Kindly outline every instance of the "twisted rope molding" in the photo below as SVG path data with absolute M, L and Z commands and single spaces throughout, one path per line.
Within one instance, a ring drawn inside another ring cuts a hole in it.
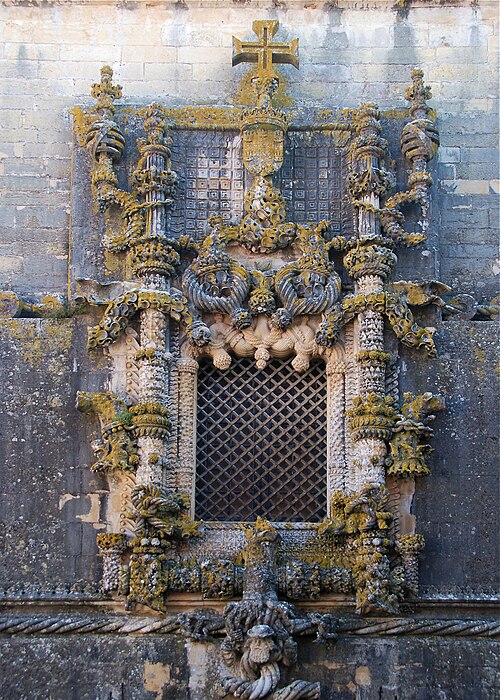
M 0 619 L 0 634 L 11 635 L 101 634 L 136 635 L 169 634 L 176 633 L 188 637 L 193 637 L 201 641 L 212 641 L 211 633 L 222 633 L 224 626 L 223 618 L 219 616 L 205 616 L 206 625 L 203 630 L 192 634 L 183 615 L 152 619 L 148 617 L 108 616 L 93 617 L 89 616 L 61 615 L 2 615 Z M 398 618 L 383 620 L 362 620 L 341 618 L 336 623 L 336 631 L 341 635 L 370 636 L 440 636 L 475 637 L 495 639 L 500 637 L 500 621 L 488 620 L 422 620 Z

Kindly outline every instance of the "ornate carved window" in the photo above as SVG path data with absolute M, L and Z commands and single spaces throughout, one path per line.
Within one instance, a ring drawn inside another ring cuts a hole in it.
M 345 112 L 293 114 L 272 103 L 280 81 L 273 64 L 298 64 L 298 40 L 275 42 L 277 20 L 254 22 L 257 41 L 234 41 L 233 65 L 246 61 L 257 65 L 249 80 L 256 94 L 249 108 L 170 108 L 156 103 L 127 115 L 128 141 L 114 116 L 121 91 L 107 66 L 92 91 L 96 110 L 80 114 L 79 142 L 89 150 L 93 196 L 102 210 L 109 210 L 102 245 L 117 260 L 112 272 L 123 278 L 109 284 L 72 279 L 72 289 L 92 304 L 107 304 L 99 324 L 89 329 L 89 348 L 108 347 L 112 361 L 111 391 L 79 392 L 78 407 L 101 418 L 102 440 L 93 443 L 97 459 L 91 469 L 108 474 L 110 511 L 98 542 L 104 562 L 103 591 L 126 596 L 130 608 L 138 602 L 164 613 L 172 590 L 215 599 L 242 597 L 224 610 L 224 619 L 195 613 L 179 620 L 184 633 L 202 640 L 225 625 L 224 660 L 233 670 L 221 680 L 228 697 L 319 699 L 319 683 L 296 681 L 282 689 L 279 664 L 292 665 L 297 650 L 293 635 L 317 632 L 319 640 L 334 636 L 331 615 L 307 617 L 278 598 L 316 600 L 353 594 L 358 612 L 395 612 L 406 592 L 417 592 L 417 556 L 423 545 L 403 494 L 413 493 L 415 478 L 428 474 L 428 415 L 443 404 L 429 393 L 399 399 L 396 342 L 388 342 L 388 325 L 403 344 L 435 355 L 433 329 L 419 327 L 409 307 L 434 301 L 433 285 L 390 281 L 398 247 L 413 248 L 425 242 L 431 177 L 426 167 L 439 144 L 421 71 L 414 71 L 406 96 L 411 106 L 400 129 L 402 153 L 411 169 L 407 189 L 391 195 L 390 155 L 376 104 Z M 72 237 L 73 268 L 80 266 L 81 279 L 98 272 L 97 255 L 82 257 L 82 250 L 96 248 L 100 229 L 88 230 L 86 213 L 74 197 L 73 232 L 88 231 L 85 243 Z M 140 156 L 128 190 L 120 188 L 116 166 L 140 121 L 147 138 L 136 138 Z M 403 207 L 420 205 L 419 231 L 406 231 Z
M 236 358 L 225 372 L 220 372 L 208 358 L 201 361 L 198 376 L 196 491 L 195 515 L 203 520 L 254 521 L 259 515 L 275 521 L 298 522 L 319 520 L 326 515 L 326 438 L 327 432 L 326 409 L 326 378 L 324 363 L 316 360 L 303 374 L 295 371 L 289 360 L 274 359 L 260 370 L 252 358 Z

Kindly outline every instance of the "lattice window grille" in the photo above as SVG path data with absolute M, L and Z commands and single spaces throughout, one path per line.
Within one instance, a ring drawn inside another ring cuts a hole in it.
M 235 358 L 230 368 L 223 373 L 207 360 L 201 360 L 198 377 L 196 504 L 196 517 L 211 521 L 252 521 L 259 515 L 274 521 L 295 522 L 319 521 L 326 514 L 326 375 L 323 364 L 315 361 L 305 373 L 299 374 L 293 369 L 289 360 L 271 360 L 265 369 L 258 370 L 253 359 Z

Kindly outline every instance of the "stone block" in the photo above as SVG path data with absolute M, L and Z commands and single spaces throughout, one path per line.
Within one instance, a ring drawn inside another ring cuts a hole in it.
M 445 146 L 441 146 L 438 151 L 438 158 L 441 163 L 460 163 L 460 148 L 454 148 Z
M 121 57 L 122 64 L 133 63 L 155 63 L 162 64 L 175 63 L 177 59 L 177 48 L 169 46 L 156 46 L 131 44 L 122 46 Z
M 18 62 L 31 61 L 58 61 L 60 56 L 60 46 L 56 44 L 30 43 L 22 42 L 6 42 L 4 46 L 4 58 Z
M 121 47 L 114 42 L 102 45 L 92 42 L 92 51 L 89 56 L 89 43 L 81 43 L 65 42 L 60 53 L 60 60 L 65 63 L 79 61 L 86 63 L 91 55 L 92 62 L 101 62 L 104 64 L 109 64 L 120 61 Z
M 369 49 L 375 47 L 388 49 L 393 47 L 393 40 L 391 28 L 385 23 L 378 24 L 375 17 L 369 24 L 362 24 L 352 25 L 345 30 L 349 40 L 349 46 Z
M 188 81 L 192 79 L 192 66 L 188 63 L 167 63 L 163 64 L 159 63 L 144 63 L 144 77 L 145 81 L 159 81 L 163 80 L 168 81 Z
M 180 64 L 192 64 L 215 63 L 219 65 L 231 64 L 231 53 L 226 47 L 209 46 L 205 47 L 195 46 L 186 46 L 184 45 L 178 48 L 178 55 L 177 59 Z
M 0 255 L 0 274 L 5 275 L 18 274 L 22 271 L 24 262 L 22 256 L 6 255 Z
M 457 165 L 457 177 L 460 179 L 469 179 L 473 180 L 488 179 L 488 180 L 496 178 L 498 175 L 498 162 L 494 161 L 490 161 L 488 162 L 472 162 L 466 163 L 462 162 Z
M 486 163 L 493 164 L 498 167 L 498 159 L 499 153 L 498 148 L 474 147 L 462 148 L 462 156 L 461 160 L 465 163 Z
M 466 180 L 456 179 L 448 180 L 444 179 L 441 183 L 445 190 L 452 193 L 466 195 L 466 194 L 475 195 L 483 195 L 488 194 L 490 187 L 490 180 Z

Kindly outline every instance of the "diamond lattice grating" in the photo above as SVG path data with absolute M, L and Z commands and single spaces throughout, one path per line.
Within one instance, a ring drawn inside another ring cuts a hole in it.
M 312 522 L 320 520 L 326 513 L 326 375 L 321 362 L 312 363 L 307 371 L 301 374 L 296 372 L 289 361 L 271 360 L 264 370 L 258 370 L 252 358 L 234 359 L 228 371 L 220 371 L 208 360 L 201 361 L 198 378 L 196 517 L 205 520 L 228 521 L 251 521 L 260 515 L 273 521 L 294 522 Z

